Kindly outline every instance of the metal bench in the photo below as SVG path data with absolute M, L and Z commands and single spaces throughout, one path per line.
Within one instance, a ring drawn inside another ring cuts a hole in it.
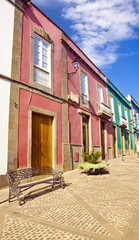
M 64 179 L 62 175 L 64 173 L 61 171 L 56 173 L 52 167 L 32 167 L 30 168 L 20 169 L 16 171 L 11 171 L 7 173 L 7 177 L 9 185 L 9 203 L 12 196 L 17 198 L 20 206 L 21 204 L 21 198 L 20 200 L 21 189 L 26 188 L 27 188 L 40 184 L 45 183 L 49 184 L 52 188 L 57 184 L 64 188 L 65 184 L 65 183 Z M 22 184 L 22 180 L 23 180 L 37 176 L 42 176 L 40 175 L 44 175 L 44 178 L 46 175 L 50 177 L 37 181 Z

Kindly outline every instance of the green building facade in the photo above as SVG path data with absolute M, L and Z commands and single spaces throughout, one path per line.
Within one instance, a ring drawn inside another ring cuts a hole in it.
M 110 80 L 107 79 L 108 89 L 109 102 L 111 110 L 112 115 L 111 122 L 111 135 L 112 157 L 118 157 L 122 155 L 127 155 L 133 153 L 133 141 L 132 132 L 131 119 L 130 112 L 131 106 L 130 108 L 130 103 L 122 94 L 113 84 Z

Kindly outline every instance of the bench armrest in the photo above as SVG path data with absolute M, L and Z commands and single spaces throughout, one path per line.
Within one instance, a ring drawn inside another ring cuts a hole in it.
M 55 172 L 53 173 L 53 177 L 61 177 L 63 173 L 62 171 L 58 171 L 60 172 Z

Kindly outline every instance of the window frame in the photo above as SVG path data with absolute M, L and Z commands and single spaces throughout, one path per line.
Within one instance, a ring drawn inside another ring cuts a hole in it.
M 82 68 L 80 71 L 80 76 L 81 90 L 81 101 L 83 106 L 89 108 L 89 94 L 88 79 L 88 75 Z M 86 89 L 84 94 L 84 91 L 83 93 L 82 80 L 82 73 L 85 77 L 85 86 L 86 84 L 85 89 Z M 83 95 L 86 96 L 87 100 L 86 101 L 87 103 L 82 102 L 85 101 L 83 99 Z
M 110 110 L 112 114 L 112 121 L 115 122 L 115 105 L 114 105 L 114 96 L 112 94 L 109 94 L 109 104 L 110 104 Z M 112 108 L 111 108 L 111 99 L 112 99 Z M 113 108 L 113 109 L 112 109 Z
M 51 68 L 51 63 L 50 65 L 51 61 L 51 57 L 50 50 L 51 52 L 51 47 L 50 43 L 41 37 L 37 34 L 35 32 L 34 37 L 34 45 L 35 47 L 35 43 L 37 45 L 35 42 L 35 38 L 39 40 L 40 42 L 40 49 L 41 47 L 40 56 L 41 57 L 40 62 L 42 64 L 38 65 L 40 64 L 35 64 L 35 61 L 34 62 L 34 66 L 35 66 L 50 74 Z M 49 44 L 48 45 L 48 59 L 49 57 L 48 62 L 48 69 L 45 69 L 43 66 L 43 43 Z M 34 52 L 36 52 L 38 51 L 34 48 Z M 34 54 L 34 59 L 35 59 L 35 55 Z
M 30 84 L 31 86 L 36 88 L 37 89 L 42 90 L 48 93 L 53 94 L 53 75 L 53 59 L 54 45 L 52 40 L 47 33 L 43 30 L 39 28 L 32 26 L 31 29 L 31 63 L 30 80 Z M 41 70 L 48 73 L 49 72 L 45 70 L 34 64 L 34 38 L 35 36 L 45 42 L 49 44 L 50 44 L 50 68 L 49 85 L 47 86 L 36 81 L 34 81 L 34 68 Z
M 118 102 L 118 105 L 119 117 L 122 117 L 122 111 L 121 104 L 122 103 Z M 120 106 L 120 111 L 119 109 Z
M 137 125 L 139 122 L 139 114 L 137 110 L 136 109 L 136 113 Z
M 124 108 L 125 114 L 125 118 L 127 121 L 127 129 L 129 129 L 128 114 L 128 111 L 126 107 Z
M 103 89 L 103 87 L 99 84 L 97 84 L 97 88 L 98 98 L 99 104 L 100 102 L 104 103 Z M 101 95 L 100 93 L 102 101 L 100 101 L 99 94 L 99 87 L 101 90 Z
M 38 83 L 39 84 L 43 85 L 48 88 L 51 88 L 51 56 L 50 51 L 51 53 L 51 47 L 50 43 L 41 37 L 37 34 L 35 32 L 34 36 L 34 81 Z M 36 74 L 35 73 L 38 72 L 38 74 L 42 75 L 47 78 L 44 80 L 44 84 L 42 81 L 41 83 L 41 78 L 35 79 Z M 44 55 L 42 50 L 46 50 L 47 55 Z M 43 55 L 46 59 L 48 59 L 49 60 L 45 62 L 43 59 Z M 37 51 L 35 48 L 35 45 L 39 47 L 37 48 L 41 48 Z M 48 49 L 47 51 L 45 47 L 45 43 L 46 44 L 48 45 Z M 38 58 L 35 56 L 35 52 L 38 53 Z M 38 59 L 38 64 L 36 62 L 35 64 L 35 59 Z M 47 66 L 46 68 L 43 66 L 44 62 Z M 38 41 L 38 45 L 37 43 Z M 45 83 L 46 81 L 46 85 Z

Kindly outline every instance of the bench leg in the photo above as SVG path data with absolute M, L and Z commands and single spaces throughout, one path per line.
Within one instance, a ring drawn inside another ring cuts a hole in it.
M 65 182 L 63 177 L 61 177 L 59 181 L 59 183 L 63 190 L 65 187 Z
M 19 196 L 17 196 L 18 200 L 18 205 L 21 206 L 21 201 Z
M 9 186 L 9 193 L 8 202 L 10 202 L 11 197 L 12 193 L 11 195 L 11 190 Z
M 61 179 L 60 184 L 63 190 L 65 187 L 65 183 L 64 179 Z
M 14 185 L 10 187 L 9 188 L 9 196 L 8 201 L 9 203 L 12 196 L 15 197 L 17 197 L 19 205 L 21 205 L 21 201 L 19 195 L 21 191 L 21 190 L 18 186 Z
M 55 184 L 59 184 L 62 188 L 63 190 L 65 186 L 65 182 L 63 177 L 59 177 L 59 179 L 54 179 L 52 184 L 52 188 L 53 188 Z
M 19 188 L 18 188 L 16 196 L 17 196 L 18 201 L 18 205 L 21 206 L 21 201 L 19 195 L 21 193 L 21 189 Z

